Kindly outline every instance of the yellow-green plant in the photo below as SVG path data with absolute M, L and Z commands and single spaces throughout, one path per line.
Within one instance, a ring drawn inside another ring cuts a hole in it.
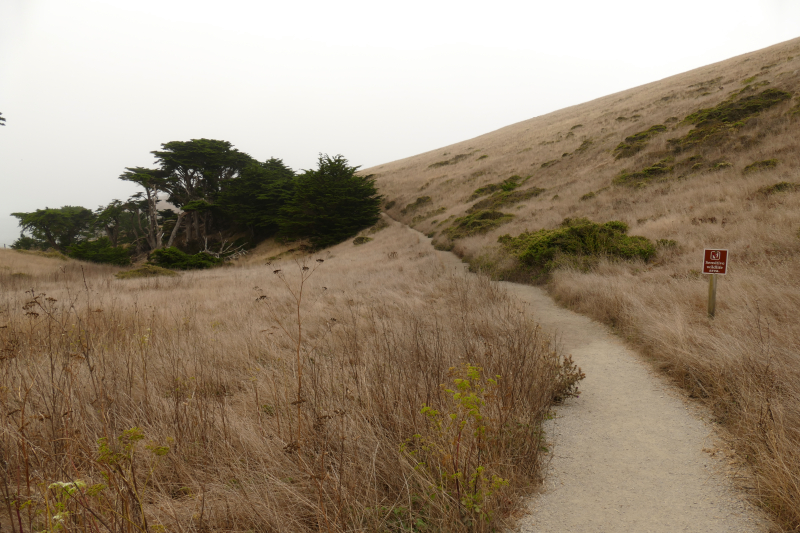
M 451 368 L 449 373 L 453 380 L 453 388 L 441 387 L 447 395 L 448 403 L 440 411 L 424 403 L 421 409 L 426 421 L 425 434 L 416 434 L 402 446 L 401 450 L 416 459 L 418 469 L 426 470 L 437 478 L 438 489 L 459 502 L 466 519 L 473 522 L 490 522 L 494 514 L 485 505 L 493 498 L 497 498 L 504 487 L 508 486 L 508 481 L 493 473 L 493 461 L 497 447 L 501 447 L 504 436 L 499 414 L 503 410 L 502 397 L 498 389 L 500 376 L 486 377 L 482 368 L 471 364 L 466 364 L 459 368 Z

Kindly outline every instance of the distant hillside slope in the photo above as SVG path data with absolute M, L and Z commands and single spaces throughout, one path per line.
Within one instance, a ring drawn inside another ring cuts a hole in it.
M 376 175 L 389 214 L 432 236 L 437 247 L 450 249 L 497 278 L 547 282 L 550 293 L 566 305 L 609 323 L 661 364 L 692 396 L 707 402 L 730 431 L 743 459 L 755 468 L 757 497 L 789 530 L 800 528 L 800 329 L 800 69 L 800 38 L 775 46 L 532 119 L 454 145 L 366 170 Z M 700 273 L 704 247 L 730 249 L 730 271 L 719 282 L 716 319 L 706 317 L 707 280 Z
M 800 38 L 775 46 L 535 118 L 441 149 L 364 170 L 377 175 L 381 192 L 387 196 L 390 215 L 436 237 L 439 246 L 455 245 L 454 251 L 468 257 L 496 241 L 497 235 L 557 226 L 565 217 L 585 216 L 594 219 L 620 218 L 634 231 L 657 239 L 671 235 L 670 220 L 712 216 L 715 209 L 703 202 L 685 201 L 710 184 L 735 182 L 748 191 L 794 173 L 799 159 L 796 153 L 800 121 L 790 119 L 792 109 L 798 110 L 800 87 Z M 729 98 L 738 99 L 760 94 L 769 88 L 793 93 L 794 99 L 782 101 L 731 129 L 724 137 L 676 151 L 668 140 L 683 137 L 696 127 L 683 119 L 699 110 L 716 106 Z M 464 216 L 472 206 L 490 196 L 474 194 L 477 190 L 499 184 L 515 175 L 520 177 L 516 198 L 507 198 L 494 209 L 514 215 L 513 219 L 485 233 L 452 240 L 444 234 L 454 218 Z M 634 188 L 613 184 L 622 171 L 644 170 L 667 157 L 672 170 L 650 181 L 650 186 Z M 616 158 L 615 148 L 630 137 L 649 130 L 658 125 L 650 139 L 629 149 L 630 156 Z M 774 158 L 782 161 L 775 169 L 742 179 L 743 168 L 751 163 Z

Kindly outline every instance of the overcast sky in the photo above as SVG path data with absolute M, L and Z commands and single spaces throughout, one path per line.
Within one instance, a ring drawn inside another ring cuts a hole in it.
M 259 160 L 278 156 L 294 169 L 313 168 L 318 153 L 343 154 L 354 164 L 368 167 L 444 146 L 523 120 L 800 36 L 800 0 L 748 1 L 673 0 L 668 2 L 619 1 L 406 1 L 107 0 L 0 0 L 0 109 L 7 122 L 0 132 L 0 242 L 10 245 L 20 232 L 11 212 L 78 204 L 93 209 L 115 198 L 124 199 L 136 191 L 132 185 L 116 179 L 126 166 L 152 166 L 152 152 L 165 142 L 203 137 L 227 140 Z

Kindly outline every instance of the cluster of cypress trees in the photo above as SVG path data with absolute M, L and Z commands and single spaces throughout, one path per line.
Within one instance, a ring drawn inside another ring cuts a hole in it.
M 382 196 L 378 195 L 373 177 L 357 175 L 358 168 L 341 155 L 331 156 L 320 154 L 316 169 L 295 172 L 275 157 L 261 162 L 236 149 L 227 141 L 193 139 L 162 144 L 162 149 L 154 152 L 158 168 L 129 167 L 119 178 L 137 184 L 142 190 L 125 201 L 115 200 L 93 211 L 79 206 L 40 209 L 30 213 L 13 213 L 19 220 L 23 232 L 12 248 L 53 248 L 81 259 L 124 264 L 131 255 L 173 249 L 192 254 L 208 249 L 209 245 L 238 234 L 251 244 L 273 236 L 287 240 L 306 239 L 315 248 L 323 248 L 345 240 L 379 221 Z M 159 209 L 159 202 L 165 199 L 180 210 Z

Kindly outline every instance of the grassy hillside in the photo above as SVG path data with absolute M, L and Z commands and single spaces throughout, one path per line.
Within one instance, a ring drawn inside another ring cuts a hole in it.
M 389 215 L 432 235 L 438 247 L 451 250 L 498 278 L 547 283 L 550 291 L 562 303 L 611 324 L 653 358 L 694 396 L 711 404 L 757 473 L 757 497 L 789 528 L 800 527 L 800 252 L 800 38 L 779 45 L 519 123 L 458 144 L 366 170 L 377 175 Z M 730 249 L 730 274 L 719 280 L 717 319 L 706 317 L 707 280 L 700 274 L 702 251 L 705 247 Z
M 290 249 L 266 245 L 233 266 L 169 275 L 154 267 L 147 277 L 119 279 L 120 268 L 0 249 L 0 451 L 3 469 L 0 525 L 4 531 L 264 531 L 293 533 L 303 531 L 494 531 L 507 522 L 521 495 L 530 492 L 538 480 L 542 448 L 540 424 L 553 401 L 570 392 L 580 374 L 507 294 L 486 279 L 446 271 L 419 234 L 394 222 L 355 244 L 350 240 L 315 256 L 293 256 Z

